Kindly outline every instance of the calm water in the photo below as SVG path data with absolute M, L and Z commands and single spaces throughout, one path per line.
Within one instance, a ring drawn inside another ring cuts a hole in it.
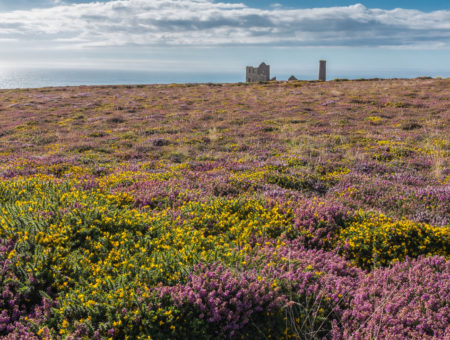
M 0 89 L 31 88 L 62 86 L 97 85 L 117 85 L 152 84 L 189 83 L 232 83 L 245 81 L 245 71 L 233 73 L 191 73 L 187 72 L 181 73 L 164 71 L 162 72 L 115 70 L 70 69 L 10 69 L 0 68 Z M 387 71 L 376 74 L 360 72 L 356 73 L 339 73 L 327 70 L 327 79 L 342 78 L 354 79 L 361 78 L 391 78 L 395 77 L 402 78 L 412 78 L 424 75 L 419 72 L 391 72 Z M 299 79 L 308 80 L 318 79 L 316 73 L 308 74 L 296 75 Z M 290 74 L 276 74 L 278 80 L 287 80 Z M 431 76 L 438 76 L 441 74 L 428 74 Z
M 59 86 L 98 85 L 160 84 L 171 83 L 197 83 L 218 82 L 223 83 L 245 81 L 245 75 L 241 74 L 228 74 L 230 73 L 216 74 L 156 72 L 113 70 L 60 69 L 0 69 L 0 89 L 29 88 L 33 88 Z

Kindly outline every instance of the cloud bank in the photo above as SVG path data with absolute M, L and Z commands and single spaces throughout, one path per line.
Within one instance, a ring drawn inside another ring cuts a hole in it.
M 285 9 L 279 5 L 267 10 L 248 7 L 242 4 L 219 3 L 207 0 L 113 0 L 115 1 L 65 5 L 59 5 L 49 8 L 7 12 L 0 13 L 0 40 L 6 40 L 58 48 L 141 45 L 146 46 L 221 46 L 225 45 L 318 46 L 416 47 L 423 46 L 446 49 L 450 47 L 450 11 L 443 10 L 425 13 L 417 10 L 397 9 L 391 10 L 369 9 L 360 4 L 342 7 L 303 9 Z

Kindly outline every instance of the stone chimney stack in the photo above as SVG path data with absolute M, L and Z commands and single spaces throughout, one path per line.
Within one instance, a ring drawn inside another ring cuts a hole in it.
M 326 61 L 324 60 L 320 60 L 319 63 L 320 64 L 319 69 L 319 81 L 326 81 Z

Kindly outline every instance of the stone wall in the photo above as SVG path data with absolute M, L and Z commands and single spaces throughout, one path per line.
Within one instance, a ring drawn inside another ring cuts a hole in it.
M 270 66 L 265 64 L 263 61 L 257 68 L 249 66 L 246 67 L 246 82 L 252 82 L 269 81 L 270 79 Z

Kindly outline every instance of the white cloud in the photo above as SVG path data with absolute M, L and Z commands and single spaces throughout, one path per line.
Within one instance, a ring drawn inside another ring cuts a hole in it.
M 425 45 L 440 48 L 450 48 L 450 11 L 436 11 L 427 13 L 416 10 L 398 9 L 393 10 L 369 9 L 360 4 L 344 7 L 317 8 L 311 9 L 285 9 L 276 6 L 268 10 L 251 8 L 241 4 L 218 3 L 207 0 L 113 0 L 115 1 L 67 5 L 56 5 L 50 8 L 0 13 L 0 39 L 13 39 L 32 44 L 39 44 L 54 48 L 137 45 L 152 46 L 183 45 L 207 46 L 228 45 L 245 45 L 249 44 L 283 46 L 405 46 L 413 47 Z

